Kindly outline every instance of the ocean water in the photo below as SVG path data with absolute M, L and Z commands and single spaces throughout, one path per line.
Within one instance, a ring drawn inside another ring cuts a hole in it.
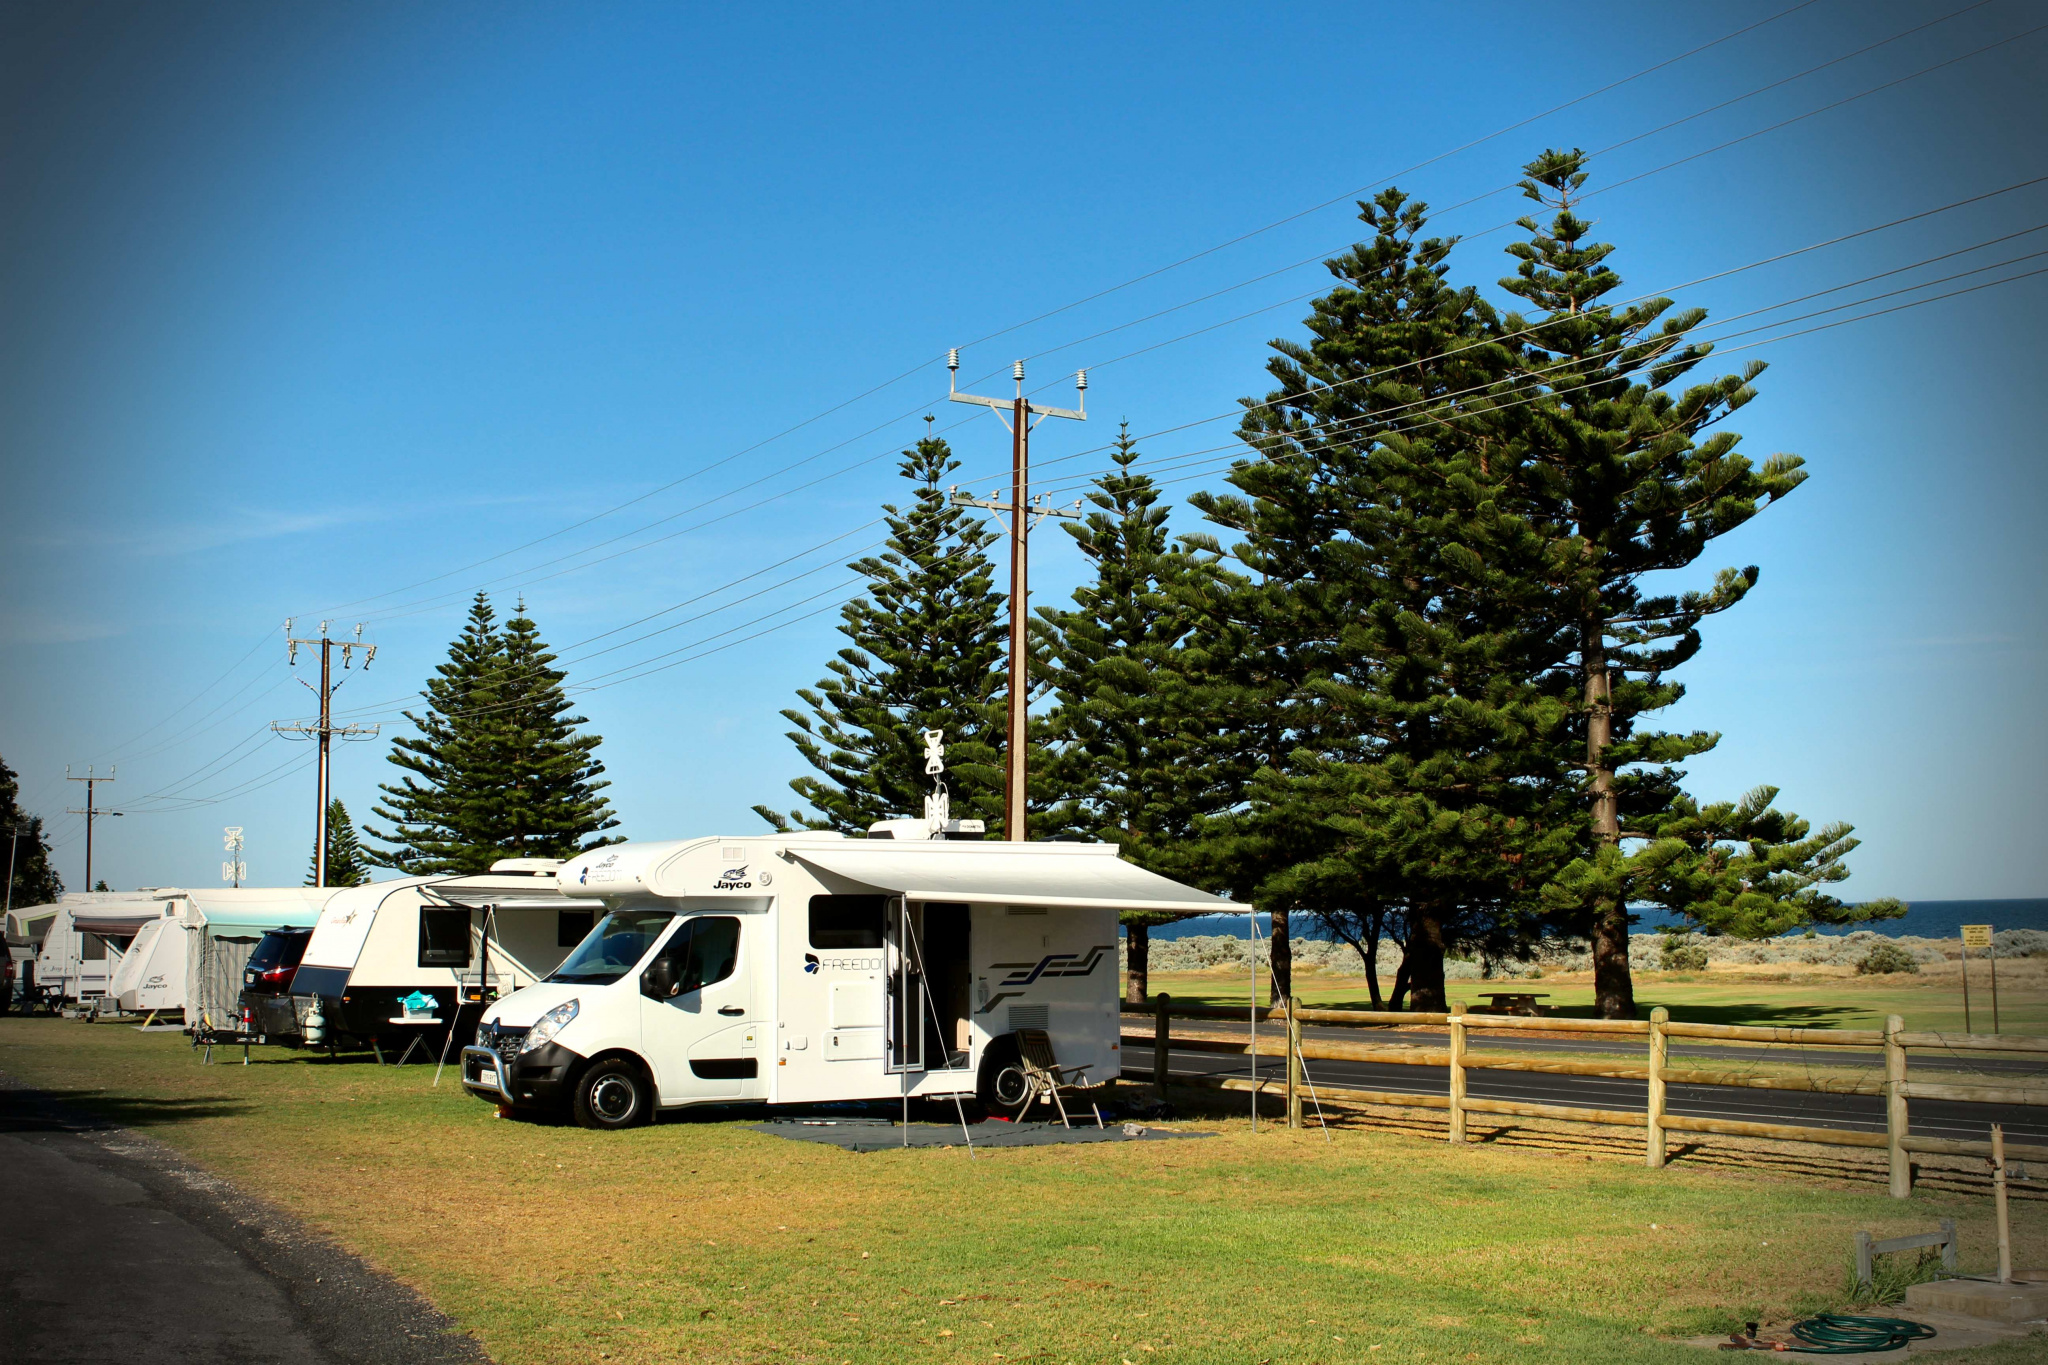
M 1862 926 L 1817 927 L 1819 934 L 1847 933 L 1864 926 L 1888 935 L 1936 938 L 1959 938 L 1962 924 L 1991 924 L 1995 930 L 2028 929 L 2048 931 L 2048 898 L 2014 898 L 2010 899 L 1921 901 L 1910 902 L 1907 915 L 1900 919 L 1875 922 Z M 1152 928 L 1149 935 L 1158 940 L 1201 935 L 1245 936 L 1248 927 L 1246 914 L 1196 916 Z M 1309 916 L 1295 915 L 1289 925 L 1295 937 L 1310 938 L 1328 937 Z M 1637 932 L 1651 931 L 1677 921 L 1659 912 L 1646 909 L 1638 912 Z M 1270 915 L 1257 915 L 1257 931 L 1262 937 L 1269 933 Z

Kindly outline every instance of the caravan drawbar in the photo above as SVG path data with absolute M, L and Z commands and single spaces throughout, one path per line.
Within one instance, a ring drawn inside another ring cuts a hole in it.
M 752 1101 L 779 1104 L 988 1094 L 997 1073 L 1014 1062 L 1018 1029 L 1046 1030 L 1063 1066 L 1087 1067 L 1092 1080 L 1114 1079 L 1119 1069 L 1118 912 L 1200 913 L 1234 909 L 1233 903 L 1135 867 L 1113 845 L 841 836 L 812 832 L 613 845 L 571 859 L 555 875 L 563 896 L 601 900 L 608 913 L 550 975 L 493 1003 L 462 1057 L 463 1082 L 472 1093 L 510 1109 L 568 1108 L 587 1126 L 616 1129 L 646 1120 L 658 1109 Z

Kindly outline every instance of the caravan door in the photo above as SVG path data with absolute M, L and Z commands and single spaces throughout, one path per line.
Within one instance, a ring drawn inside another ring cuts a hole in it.
M 770 953 L 765 916 L 701 914 L 684 917 L 642 973 L 643 983 L 665 977 L 675 993 L 649 995 L 644 985 L 641 1000 L 643 1049 L 654 1070 L 661 1104 L 757 1098 L 765 1094 L 758 1043 L 764 1032 L 755 1012 L 755 957 Z

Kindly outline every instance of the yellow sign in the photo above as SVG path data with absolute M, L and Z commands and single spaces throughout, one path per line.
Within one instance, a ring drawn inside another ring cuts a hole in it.
M 1962 925 L 1961 928 L 1963 947 L 1968 948 L 1984 949 L 1992 947 L 1992 925 Z

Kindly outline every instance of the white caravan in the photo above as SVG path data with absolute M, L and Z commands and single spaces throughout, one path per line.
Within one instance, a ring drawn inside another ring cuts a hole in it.
M 110 979 L 106 992 L 115 998 L 123 1012 L 153 1012 L 184 1011 L 187 1001 L 187 956 L 186 933 L 181 918 L 159 917 L 142 926 L 128 945 Z
M 463 1081 L 473 1093 L 508 1107 L 570 1107 L 585 1125 L 613 1129 L 645 1120 L 658 1108 L 754 1101 L 778 1104 L 987 1094 L 998 1071 L 1015 1063 L 1017 1030 L 1045 1029 L 1061 1066 L 1085 1067 L 1095 1083 L 1119 1074 L 1118 911 L 1214 913 L 1233 904 L 1121 861 L 1114 845 L 924 839 L 921 829 L 907 838 L 785 834 L 609 846 L 574 858 L 557 875 L 564 894 L 599 897 L 610 912 L 547 980 L 504 997 L 484 1013 L 476 1044 L 463 1050 Z
M 91 1001 L 107 995 L 113 973 L 120 964 L 127 944 L 145 925 L 175 913 L 175 909 L 147 895 L 104 893 L 69 893 L 60 902 L 40 945 L 35 964 L 37 989 L 48 1001 Z
M 567 898 L 556 889 L 558 859 L 500 859 L 486 875 L 409 877 L 335 892 L 320 916 L 291 983 L 291 1003 L 307 1042 L 404 1039 L 448 1025 L 465 1006 L 480 1006 L 545 977 L 589 933 L 603 906 L 594 898 Z M 436 1006 L 421 1022 L 408 1023 L 400 1002 L 417 992 L 433 997 Z M 264 1031 L 283 1033 L 281 1023 Z

